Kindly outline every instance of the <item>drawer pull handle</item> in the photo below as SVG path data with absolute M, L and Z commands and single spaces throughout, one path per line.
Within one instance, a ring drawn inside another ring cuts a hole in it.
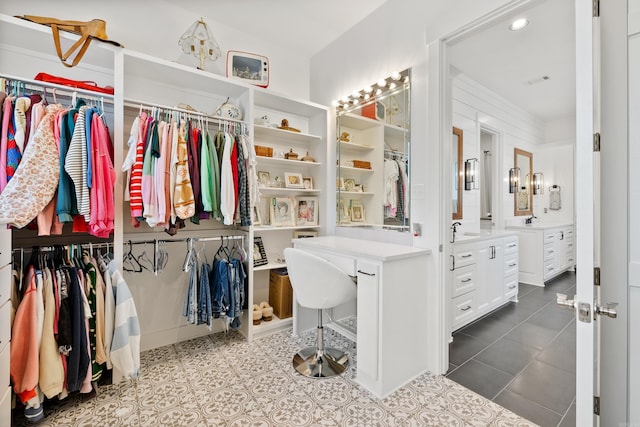
M 551 266 L 547 268 L 548 271 L 552 271 L 554 268 L 555 267 Z
M 511 263 L 513 264 L 509 264 L 509 267 L 514 267 L 518 264 L 515 263 Z
M 472 256 L 472 254 L 464 254 L 466 255 L 461 255 L 462 258 L 468 258 Z
M 509 286 L 509 289 L 513 289 L 516 288 L 516 285 L 513 285 Z
M 472 306 L 468 305 L 465 307 L 461 308 L 461 311 L 468 311 L 468 310 L 472 308 L 470 307 Z
M 375 275 L 375 273 L 369 273 L 361 270 L 357 270 L 358 273 L 363 274 L 365 275 L 374 277 Z
M 461 280 L 462 283 L 466 283 L 471 281 L 473 279 L 469 278 L 468 278 Z
M 516 244 L 510 244 L 509 247 L 511 248 L 516 246 Z

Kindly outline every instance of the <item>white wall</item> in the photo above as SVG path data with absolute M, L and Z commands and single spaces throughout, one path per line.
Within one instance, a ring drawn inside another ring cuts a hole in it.
M 177 2 L 171 2 L 167 0 L 145 1 L 129 1 L 113 0 L 101 2 L 81 2 L 69 0 L 54 1 L 42 0 L 27 0 L 23 1 L 0 1 L 0 13 L 11 15 L 35 15 L 85 21 L 95 18 L 104 19 L 107 23 L 107 31 L 109 38 L 120 43 L 129 49 L 142 52 L 164 59 L 196 66 L 200 63 L 194 56 L 183 54 L 178 43 L 179 38 L 190 25 L 201 16 L 192 14 L 179 7 Z M 217 22 L 215 16 L 202 16 L 210 28 L 220 47 L 223 56 L 214 62 L 207 61 L 205 69 L 216 74 L 225 75 L 226 65 L 226 54 L 229 49 L 255 53 L 268 56 L 270 65 L 270 79 L 269 90 L 302 99 L 309 99 L 309 58 L 283 50 L 277 46 L 247 35 L 243 32 L 241 19 L 236 22 Z M 219 105 L 211 105 L 212 113 Z M 239 19 L 243 12 L 239 11 Z M 176 99 L 176 104 L 182 101 Z

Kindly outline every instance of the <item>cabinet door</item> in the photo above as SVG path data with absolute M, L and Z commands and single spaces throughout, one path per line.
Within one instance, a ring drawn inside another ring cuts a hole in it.
M 501 240 L 487 241 L 477 250 L 477 266 L 478 284 L 477 303 L 478 315 L 495 307 L 502 301 L 504 293 L 503 287 L 504 281 L 503 245 Z
M 357 312 L 357 348 L 362 349 L 371 349 L 371 351 L 358 352 L 358 371 L 364 374 L 374 380 L 378 380 L 378 359 L 380 314 L 379 309 L 379 268 L 376 264 L 358 261 L 357 277 L 358 281 Z

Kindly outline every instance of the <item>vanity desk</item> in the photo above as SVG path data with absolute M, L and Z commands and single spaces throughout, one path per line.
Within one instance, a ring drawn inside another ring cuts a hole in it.
M 357 362 L 356 381 L 378 397 L 384 397 L 427 370 L 428 337 L 426 320 L 428 275 L 427 260 L 432 251 L 408 246 L 334 236 L 325 236 L 315 238 L 293 239 L 293 246 L 329 260 L 351 276 L 357 276 L 357 300 L 354 308 L 357 313 L 357 332 L 355 338 L 357 349 Z M 317 324 L 317 311 L 298 306 L 294 293 L 293 312 L 293 328 L 294 334 L 315 328 Z M 338 307 L 344 312 L 345 307 Z
M 519 249 L 519 282 L 539 286 L 544 286 L 545 282 L 566 271 L 573 269 L 575 265 L 575 249 L 574 228 L 573 224 L 535 224 L 509 226 L 507 229 L 518 232 L 520 244 Z

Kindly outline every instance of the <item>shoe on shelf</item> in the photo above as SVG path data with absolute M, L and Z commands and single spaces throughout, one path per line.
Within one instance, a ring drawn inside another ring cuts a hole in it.
M 253 325 L 258 325 L 261 323 L 262 317 L 262 310 L 260 306 L 254 303 L 253 308 Z
M 271 321 L 273 317 L 273 307 L 272 307 L 266 302 L 264 301 L 260 303 L 260 307 L 262 311 L 262 319 L 265 321 Z
M 41 404 L 36 407 L 26 407 L 24 410 L 24 415 L 28 423 L 31 424 L 37 423 L 43 419 L 44 415 L 43 405 Z

